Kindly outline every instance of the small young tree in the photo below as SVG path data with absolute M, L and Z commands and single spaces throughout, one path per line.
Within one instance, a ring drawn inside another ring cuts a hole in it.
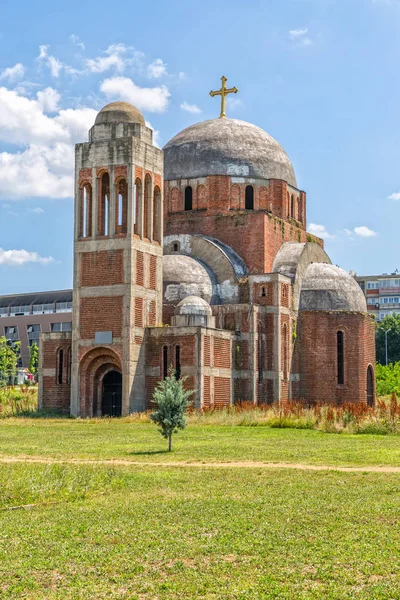
M 153 394 L 153 399 L 157 406 L 156 412 L 151 415 L 151 419 L 159 426 L 161 435 L 168 440 L 168 451 L 172 451 L 172 434 L 177 432 L 180 429 L 184 429 L 187 424 L 186 418 L 184 413 L 190 404 L 188 400 L 193 391 L 183 389 L 185 378 L 176 379 L 175 374 L 170 372 L 169 376 L 159 383 Z
M 38 347 L 36 343 L 37 342 L 33 342 L 29 349 L 29 369 L 30 373 L 36 377 L 38 372 L 39 354 Z
M 15 377 L 16 373 L 20 349 L 20 342 L 15 342 L 13 346 L 9 343 L 4 336 L 0 338 L 0 385 L 7 385 L 10 379 L 13 381 Z

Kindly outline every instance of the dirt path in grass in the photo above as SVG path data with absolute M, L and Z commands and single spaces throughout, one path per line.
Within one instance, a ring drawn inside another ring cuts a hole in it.
M 161 462 L 139 461 L 124 459 L 102 459 L 68 458 L 62 459 L 43 456 L 0 456 L 0 463 L 23 463 L 56 464 L 99 465 L 127 466 L 140 467 L 171 467 L 194 468 L 214 468 L 218 469 L 233 468 L 281 469 L 286 469 L 318 471 L 361 472 L 384 473 L 400 473 L 400 466 L 353 466 L 313 465 L 298 463 L 279 463 L 252 461 L 212 462 L 199 462 L 169 461 Z

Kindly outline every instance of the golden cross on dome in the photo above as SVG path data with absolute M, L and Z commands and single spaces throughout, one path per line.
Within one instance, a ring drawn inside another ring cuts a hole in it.
M 227 78 L 224 76 L 221 77 L 222 84 L 221 89 L 217 91 L 210 91 L 210 96 L 214 97 L 220 95 L 221 97 L 221 110 L 220 117 L 226 117 L 226 96 L 231 93 L 237 94 L 238 90 L 236 87 L 230 88 L 226 88 L 226 84 Z

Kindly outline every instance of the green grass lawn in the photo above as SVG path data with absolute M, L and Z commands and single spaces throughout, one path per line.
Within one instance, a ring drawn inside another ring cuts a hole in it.
M 398 436 L 329 434 L 313 430 L 273 429 L 263 426 L 252 427 L 240 426 L 192 425 L 173 437 L 174 453 L 165 453 L 166 441 L 162 439 L 153 423 L 133 423 L 123 419 L 85 420 L 59 419 L 0 419 L 0 455 L 40 455 L 59 458 L 78 457 L 111 459 L 118 458 L 147 462 L 174 461 L 237 461 L 296 462 L 308 464 L 356 466 L 361 465 L 391 465 L 400 466 L 400 440 Z
M 147 464 L 137 466 L 7 463 L 0 463 L 0 598 L 48 599 L 228 599 L 396 599 L 400 597 L 400 474 L 323 471 L 319 472 L 261 468 L 158 467 Z M 400 465 L 400 440 L 397 436 L 337 435 L 308 430 L 271 429 L 267 427 L 193 425 L 174 438 L 175 450 L 172 454 L 164 453 L 165 443 L 153 425 L 114 420 L 97 421 L 4 419 L 0 423 L 0 455 L 30 455 L 63 458 L 120 458 L 137 461 L 270 461 L 341 465 Z

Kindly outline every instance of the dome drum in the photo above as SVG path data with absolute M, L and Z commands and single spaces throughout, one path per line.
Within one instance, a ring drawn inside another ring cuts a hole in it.
M 112 102 L 104 107 L 98 114 L 96 118 L 95 123 L 89 131 L 89 142 L 122 138 L 135 137 L 140 139 L 147 143 L 152 144 L 153 131 L 146 126 L 144 118 L 142 114 L 137 108 L 130 104 L 125 102 Z

